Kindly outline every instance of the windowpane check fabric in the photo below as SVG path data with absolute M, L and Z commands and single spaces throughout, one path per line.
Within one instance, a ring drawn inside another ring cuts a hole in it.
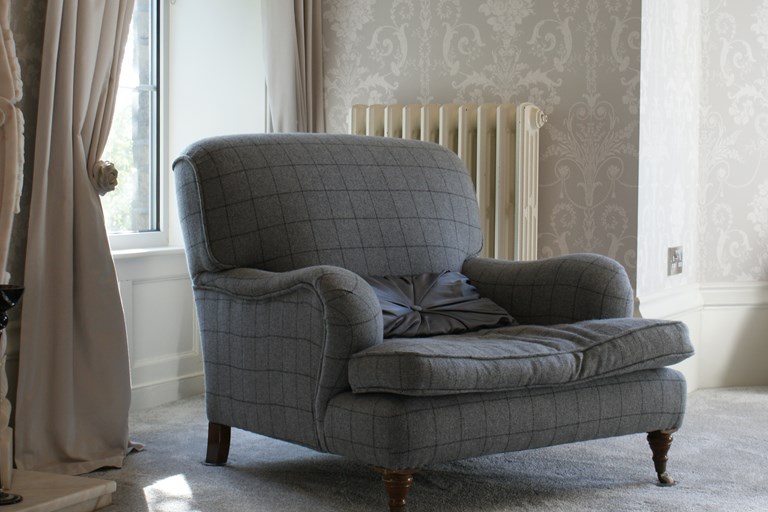
M 632 315 L 633 293 L 625 270 L 617 263 L 600 255 L 570 255 L 533 262 L 496 261 L 477 257 L 482 243 L 475 191 L 462 163 L 451 151 L 431 143 L 384 138 L 321 134 L 272 134 L 217 137 L 192 144 L 174 163 L 178 205 L 202 338 L 208 420 L 393 469 L 414 468 L 430 463 L 567 442 L 671 428 L 681 425 L 685 402 L 685 382 L 680 372 L 658 367 L 671 362 L 669 355 L 686 352 L 687 334 L 676 325 L 623 319 Z M 505 351 L 507 360 L 521 356 L 498 341 L 468 349 L 474 334 L 430 339 L 419 350 L 431 358 L 452 359 L 450 369 L 431 365 L 422 378 L 421 391 L 452 386 L 455 393 L 432 396 L 399 395 L 411 385 L 397 379 L 412 371 L 377 361 L 388 342 L 384 342 L 381 304 L 364 277 L 415 275 L 447 271 L 465 274 L 482 297 L 493 300 L 521 324 L 517 329 L 555 357 L 547 365 L 534 361 L 519 376 L 483 357 Z M 631 327 L 642 324 L 659 328 L 653 340 Z M 369 393 L 352 393 L 363 379 L 371 379 Z M 598 357 L 578 357 L 577 352 L 593 351 Z M 389 393 L 375 387 L 386 379 Z M 616 341 L 619 350 L 607 350 Z
M 406 395 L 423 396 L 500 391 L 587 381 L 602 377 L 629 373 L 637 370 L 658 368 L 677 363 L 691 356 L 693 351 L 685 324 L 681 322 L 634 318 L 606 319 L 547 326 L 533 325 L 501 327 L 450 335 L 443 335 L 426 338 L 393 338 L 352 355 L 349 373 L 352 390 L 357 393 L 383 392 Z
M 406 275 L 447 270 L 458 271 L 466 258 L 481 251 L 482 237 L 474 189 L 462 162 L 451 152 L 437 145 L 405 140 L 320 134 L 276 134 L 214 138 L 191 145 L 173 165 L 180 199 L 179 207 L 191 274 L 241 267 L 254 267 L 272 271 L 283 271 L 322 264 L 343 267 L 361 275 Z
M 484 328 L 514 324 L 514 320 L 505 310 L 486 298 L 481 297 L 465 276 L 457 272 L 445 271 L 441 273 L 430 273 L 410 276 L 372 277 L 365 278 L 376 294 L 381 304 L 385 338 L 434 336 L 441 334 L 454 334 Z
M 432 464 L 478 456 L 663 429 L 676 429 L 682 425 L 686 395 L 686 383 L 680 372 L 667 368 L 634 372 L 627 375 L 596 380 L 588 384 L 524 389 L 499 393 L 460 394 L 437 397 L 406 397 L 384 393 L 356 394 L 348 392 L 337 395 L 330 403 L 325 423 L 326 443 L 330 451 L 365 463 L 393 469 L 414 468 Z
M 363 279 L 347 270 L 335 267 L 320 266 L 283 273 L 273 273 L 252 269 L 240 269 L 200 275 L 195 284 L 195 299 L 203 342 L 207 413 L 210 421 L 237 427 L 322 450 L 322 424 L 328 400 L 338 393 L 348 389 L 347 362 L 353 354 L 382 341 L 382 325 L 378 300 Z
M 469 258 L 464 264 L 462 272 L 471 280 L 482 296 L 487 297 L 504 308 L 521 324 L 536 324 L 543 325 L 575 322 L 583 320 L 632 317 L 634 305 L 634 293 L 626 272 L 622 266 L 614 260 L 597 254 L 572 254 L 543 260 L 514 262 L 484 258 Z

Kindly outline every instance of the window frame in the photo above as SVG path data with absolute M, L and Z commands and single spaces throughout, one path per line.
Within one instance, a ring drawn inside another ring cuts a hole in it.
M 154 142 L 150 159 L 153 170 L 152 191 L 155 200 L 153 216 L 156 229 L 146 231 L 125 233 L 107 233 L 112 253 L 168 246 L 169 242 L 168 202 L 169 203 L 168 173 L 164 164 L 167 160 L 167 101 L 163 101 L 167 93 L 167 45 L 163 38 L 167 35 L 166 0 L 149 0 L 152 8 L 153 31 L 152 52 L 154 56 L 153 75 L 154 87 L 140 85 L 133 90 L 140 91 L 153 91 L 152 106 L 154 113 Z

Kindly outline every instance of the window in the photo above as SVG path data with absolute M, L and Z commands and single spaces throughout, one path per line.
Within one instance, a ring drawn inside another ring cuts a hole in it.
M 159 231 L 159 165 L 158 70 L 158 54 L 159 17 L 157 0 L 136 0 L 122 66 L 111 131 L 102 159 L 112 161 L 119 171 L 117 188 L 102 198 L 107 229 L 110 235 L 155 232 Z
M 112 250 L 140 250 L 164 247 L 181 247 L 182 241 L 176 213 L 171 164 L 186 146 L 202 138 L 229 133 L 251 133 L 264 131 L 265 117 L 264 72 L 262 62 L 260 0 L 229 0 L 222 2 L 191 0 L 172 2 L 157 0 L 135 0 L 135 7 L 125 50 L 111 132 L 102 158 L 113 162 L 119 171 L 118 188 L 101 198 Z

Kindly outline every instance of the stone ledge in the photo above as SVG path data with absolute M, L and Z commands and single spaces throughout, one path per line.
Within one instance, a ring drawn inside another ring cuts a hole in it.
M 0 512 L 92 512 L 112 504 L 112 496 L 116 489 L 116 483 L 112 481 L 81 477 L 31 471 L 15 470 L 13 474 L 13 486 L 9 492 L 23 496 L 23 501 L 17 504 L 0 507 Z

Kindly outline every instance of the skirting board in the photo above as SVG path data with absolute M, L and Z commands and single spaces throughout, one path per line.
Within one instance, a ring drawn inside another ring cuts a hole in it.
M 203 374 L 197 374 L 195 375 L 183 376 L 173 379 L 132 387 L 132 394 L 131 411 L 139 410 L 153 407 L 185 398 L 201 394 L 204 392 L 204 379 Z
M 696 353 L 694 357 L 676 367 L 686 375 L 690 391 L 701 388 L 768 385 L 768 331 L 768 282 L 749 282 L 745 283 L 703 283 L 670 289 L 640 298 L 640 313 L 647 318 L 658 318 L 683 321 L 688 325 Z
M 702 351 L 706 356 L 700 360 L 701 387 L 722 387 L 768 385 L 768 282 L 749 282 L 747 283 L 712 283 L 702 284 L 701 289 L 704 306 L 702 310 L 701 328 L 704 333 Z

